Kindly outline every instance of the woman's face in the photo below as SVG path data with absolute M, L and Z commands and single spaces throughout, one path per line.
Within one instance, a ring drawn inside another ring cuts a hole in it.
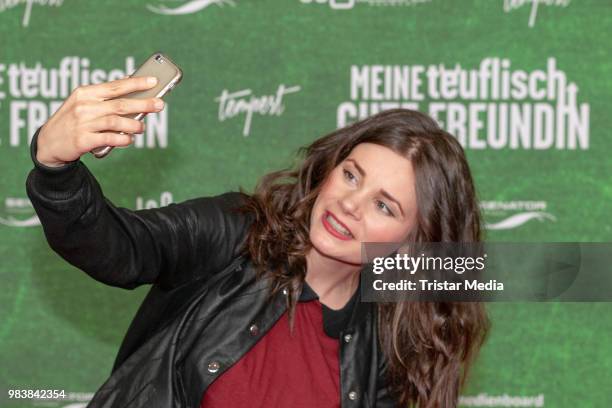
M 324 256 L 352 264 L 361 264 L 361 242 L 401 242 L 407 237 L 416 221 L 417 208 L 414 172 L 410 161 L 386 147 L 370 143 L 361 143 L 354 148 L 346 159 L 333 170 L 324 183 L 314 205 L 311 215 L 309 236 L 314 249 Z

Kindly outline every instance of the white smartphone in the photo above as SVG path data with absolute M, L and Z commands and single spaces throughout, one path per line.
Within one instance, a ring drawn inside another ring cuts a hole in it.
M 117 98 L 161 98 L 169 92 L 181 81 L 183 73 L 181 69 L 164 54 L 160 52 L 156 52 L 149 57 L 130 77 L 135 77 L 144 76 L 142 77 L 154 76 L 158 78 L 158 83 L 153 87 L 147 90 L 134 92 Z M 103 158 L 112 150 L 113 146 L 101 146 L 91 150 L 91 153 L 98 158 Z M 138 120 L 142 120 L 148 113 L 140 113 L 136 114 L 127 114 L 122 116 Z M 125 134 L 123 131 L 118 133 Z

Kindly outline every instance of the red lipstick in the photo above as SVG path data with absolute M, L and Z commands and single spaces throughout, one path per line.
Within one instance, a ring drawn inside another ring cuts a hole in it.
M 346 241 L 352 239 L 352 236 L 348 236 L 343 234 L 339 232 L 328 222 L 327 217 L 329 216 L 333 218 L 335 222 L 336 222 L 348 231 L 351 231 L 331 213 L 329 211 L 325 211 L 321 218 L 322 223 L 328 232 L 337 238 Z

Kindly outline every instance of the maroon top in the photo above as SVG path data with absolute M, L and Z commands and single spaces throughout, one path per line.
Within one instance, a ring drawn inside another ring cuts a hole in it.
M 355 295 L 342 310 L 336 311 L 329 309 L 320 303 L 315 293 L 305 283 L 303 293 L 296 307 L 293 335 L 289 331 L 288 316 L 286 312 L 263 337 L 239 360 L 210 385 L 204 394 L 200 404 L 200 408 L 251 407 L 279 407 L 310 408 L 340 407 L 340 392 L 339 345 L 337 324 L 340 319 L 345 324 L 355 302 Z M 331 331 L 336 332 L 334 338 L 327 334 Z

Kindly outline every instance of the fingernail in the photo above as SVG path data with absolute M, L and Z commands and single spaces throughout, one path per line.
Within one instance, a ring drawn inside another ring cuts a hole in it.
M 150 85 L 155 85 L 157 82 L 157 78 L 155 77 L 148 77 L 147 79 L 147 83 Z
M 164 104 L 163 100 L 159 99 L 157 100 L 156 100 L 154 105 L 156 109 L 162 109 L 164 106 Z

